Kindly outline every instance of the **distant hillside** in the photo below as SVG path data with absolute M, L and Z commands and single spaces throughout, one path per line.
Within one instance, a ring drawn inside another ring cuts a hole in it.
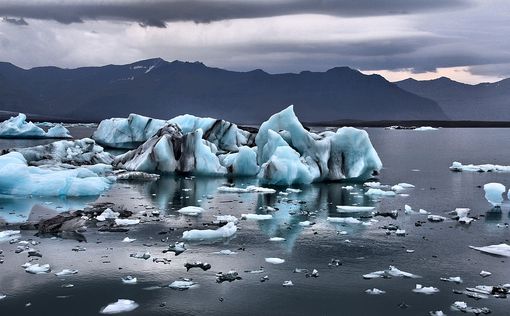
M 435 102 L 403 90 L 378 75 L 366 75 L 347 67 L 334 68 L 324 72 L 309 72 L 278 74 L 270 74 L 260 70 L 237 72 L 208 67 L 201 63 L 191 63 L 178 61 L 170 62 L 160 59 L 149 59 L 126 65 L 109 65 L 101 67 L 88 67 L 73 69 L 63 69 L 55 67 L 41 67 L 25 70 L 8 63 L 0 63 L 0 110 L 24 112 L 87 121 L 94 121 L 114 116 L 126 117 L 131 112 L 162 118 L 168 118 L 184 113 L 222 118 L 241 123 L 259 123 L 272 114 L 291 104 L 295 105 L 296 112 L 302 120 L 310 122 L 342 119 L 385 120 L 448 119 Z
M 410 92 L 433 100 L 437 102 L 448 117 L 454 120 L 485 120 L 510 121 L 510 79 L 506 79 L 495 83 L 483 83 L 475 85 L 463 84 L 444 77 L 435 80 L 419 81 L 412 79 L 408 79 L 395 83 L 401 88 Z

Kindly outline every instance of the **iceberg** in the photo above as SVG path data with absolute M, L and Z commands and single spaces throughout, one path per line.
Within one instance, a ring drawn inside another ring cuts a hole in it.
M 46 132 L 41 128 L 31 122 L 26 122 L 26 115 L 20 112 L 17 117 L 12 117 L 6 121 L 0 122 L 0 138 L 71 138 L 71 136 L 66 128 L 60 124 L 58 124 L 51 128 Z
M 231 237 L 235 234 L 237 230 L 237 226 L 232 222 L 228 222 L 227 224 L 215 230 L 209 230 L 211 229 L 203 230 L 196 230 L 184 231 L 182 238 L 188 241 L 195 241 L 211 239 L 219 239 Z
M 461 163 L 456 161 L 452 163 L 452 165 L 448 168 L 452 171 L 460 172 L 464 171 L 471 172 L 499 172 L 503 173 L 510 172 L 510 166 L 499 165 L 493 164 L 484 164 L 476 165 L 472 164 L 464 165 Z
M 256 176 L 264 183 L 279 185 L 304 184 L 318 181 L 347 179 L 366 180 L 379 172 L 382 164 L 365 131 L 348 127 L 340 128 L 335 132 L 327 131 L 319 134 L 308 132 L 300 123 L 291 106 L 286 109 L 270 117 L 268 121 L 264 122 L 256 135 L 239 128 L 234 124 L 221 120 L 183 115 L 167 121 L 152 119 L 132 114 L 128 119 L 111 119 L 102 121 L 94 135 L 94 139 L 101 144 L 115 147 L 136 148 L 116 157 L 114 163 L 115 167 L 133 171 L 168 173 L 177 172 L 216 175 L 232 174 L 242 176 Z
M 440 289 L 431 286 L 429 287 L 425 287 L 420 284 L 416 284 L 415 289 L 412 290 L 413 292 L 428 295 L 434 294 L 440 291 L 438 290 Z
M 502 204 L 503 200 L 503 196 L 502 196 L 506 189 L 504 185 L 499 183 L 488 183 L 484 185 L 485 196 L 486 200 L 494 206 L 498 206 Z
M 89 138 L 83 138 L 85 139 L 73 140 L 74 141 L 65 140 L 57 141 L 49 144 L 23 148 L 15 148 L 2 151 L 3 154 L 10 152 L 20 152 L 29 164 L 38 166 L 45 165 L 52 165 L 67 164 L 76 166 L 102 164 L 109 165 L 113 162 L 114 156 L 107 152 L 105 152 L 103 148 L 95 143 L 95 141 Z
M 11 152 L 0 157 L 0 194 L 5 195 L 13 195 L 26 196 L 30 195 L 39 196 L 93 196 L 98 195 L 109 188 L 114 181 L 111 177 L 104 176 L 106 165 L 96 165 L 88 167 L 82 167 L 70 169 L 28 166 L 27 161 L 21 153 L 15 152 Z
M 139 304 L 132 300 L 122 299 L 118 299 L 117 302 L 111 303 L 105 307 L 103 307 L 100 311 L 101 314 L 114 314 L 128 312 L 132 311 L 139 307 Z
M 501 243 L 503 244 L 484 246 L 486 247 L 482 247 L 468 246 L 472 249 L 482 252 L 494 255 L 501 256 L 510 257 L 510 246 L 504 243 Z

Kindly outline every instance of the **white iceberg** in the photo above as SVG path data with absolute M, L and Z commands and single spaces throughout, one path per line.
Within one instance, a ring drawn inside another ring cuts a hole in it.
M 43 264 L 41 265 L 37 263 L 36 264 L 32 264 L 28 263 L 29 264 L 24 265 L 25 269 L 26 272 L 32 274 L 46 274 L 50 272 L 51 270 L 50 265 L 48 264 Z
M 385 294 L 386 292 L 386 291 L 375 288 L 371 289 L 367 289 L 365 292 L 370 295 L 378 295 Z
M 193 216 L 197 216 L 203 213 L 204 211 L 204 209 L 200 207 L 192 206 L 188 206 L 178 210 L 177 212 L 184 215 Z
M 140 223 L 140 220 L 138 219 L 124 219 L 116 218 L 115 220 L 115 224 L 118 226 L 125 226 L 136 225 Z
M 188 241 L 195 241 L 211 239 L 218 239 L 231 237 L 235 234 L 237 230 L 237 226 L 232 222 L 228 222 L 227 224 L 215 230 L 209 230 L 211 229 L 203 230 L 196 230 L 184 231 L 182 238 Z
M 420 126 L 422 127 L 414 128 L 414 131 L 435 131 L 439 129 L 429 126 Z
M 136 284 L 137 282 L 137 278 L 130 275 L 127 276 L 121 279 L 123 284 L 130 284 L 128 285 Z
M 280 258 L 275 258 L 271 257 L 269 258 L 265 258 L 265 262 L 273 264 L 281 264 L 285 262 L 285 260 Z
M 0 194 L 7 195 L 20 195 L 24 196 L 28 195 L 41 196 L 93 196 L 98 195 L 109 188 L 115 179 L 99 175 L 106 170 L 97 164 L 98 168 L 86 168 L 82 167 L 73 169 L 47 168 L 28 166 L 26 160 L 21 153 L 11 152 L 0 157 Z
M 124 299 L 118 299 L 118 301 L 113 303 L 108 304 L 107 306 L 102 308 L 100 311 L 101 314 L 114 314 L 128 312 L 132 311 L 139 307 L 139 304 L 132 300 Z
M 482 247 L 468 246 L 472 249 L 482 252 L 495 255 L 501 256 L 510 257 L 510 245 L 508 245 L 504 243 L 500 244 L 494 245 L 491 245 Z
M 387 191 L 377 188 L 371 188 L 365 192 L 366 195 L 373 196 L 387 196 L 392 197 L 396 195 L 397 194 L 393 191 Z
M 26 121 L 26 115 L 20 112 L 17 117 L 12 117 L 6 121 L 0 122 L 0 138 L 70 138 L 69 131 L 64 127 L 60 124 L 53 127 L 47 132 L 33 123 Z
M 481 164 L 477 165 L 471 164 L 465 165 L 459 162 L 456 161 L 452 163 L 452 165 L 448 168 L 452 171 L 460 172 L 464 171 L 469 172 L 498 172 L 505 173 L 510 172 L 510 166 L 499 165 L 495 164 Z
M 108 219 L 116 219 L 119 217 L 120 213 L 118 212 L 114 212 L 111 208 L 107 208 L 99 215 L 95 218 L 99 221 L 105 221 Z
M 425 287 L 420 284 L 416 284 L 416 285 L 415 289 L 412 290 L 413 292 L 428 295 L 434 294 L 440 291 L 438 290 L 440 289 L 431 286 L 427 287 Z
M 502 204 L 503 200 L 503 195 L 506 190 L 505 186 L 503 184 L 497 183 L 488 183 L 484 185 L 485 196 L 486 200 L 494 206 L 498 206 Z
M 170 288 L 178 290 L 185 290 L 199 286 L 194 282 L 188 279 L 184 279 L 182 280 L 177 280 L 172 282 L 169 286 Z

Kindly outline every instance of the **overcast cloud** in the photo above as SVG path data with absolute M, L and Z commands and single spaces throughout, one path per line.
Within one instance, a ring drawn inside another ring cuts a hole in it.
M 235 70 L 263 69 L 269 72 L 298 72 L 302 70 L 324 70 L 337 66 L 348 66 L 368 72 L 378 72 L 393 80 L 409 76 L 424 78 L 448 75 L 464 82 L 494 81 L 504 77 L 510 77 L 510 43 L 507 39 L 510 29 L 510 3 L 505 0 L 355 0 L 188 0 L 176 1 L 122 0 L 118 1 L 82 0 L 57 1 L 53 0 L 0 0 L 0 58 L 26 68 L 45 65 L 68 67 L 129 63 L 141 59 L 156 57 L 204 62 L 208 65 Z

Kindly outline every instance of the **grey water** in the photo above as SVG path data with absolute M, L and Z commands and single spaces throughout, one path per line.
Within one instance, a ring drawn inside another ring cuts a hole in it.
M 510 242 L 510 230 L 503 225 L 509 222 L 510 202 L 495 212 L 484 198 L 483 184 L 496 181 L 510 187 L 510 173 L 455 173 L 447 169 L 453 161 L 510 165 L 510 129 L 444 129 L 426 132 L 369 128 L 367 132 L 384 165 L 378 180 L 383 184 L 410 183 L 416 187 L 394 197 L 372 198 L 363 194 L 366 189 L 359 183 L 326 183 L 297 186 L 303 192 L 284 194 L 258 194 L 218 193 L 217 188 L 225 183 L 241 186 L 257 183 L 252 178 L 164 177 L 154 182 L 119 182 L 96 200 L 100 202 L 112 202 L 133 211 L 160 210 L 159 220 L 151 217 L 126 233 L 100 232 L 90 228 L 85 234 L 87 243 L 64 239 L 43 239 L 33 236 L 35 232 L 23 231 L 22 238 L 41 242 L 35 246 L 43 255 L 37 262 L 50 264 L 55 272 L 65 268 L 80 270 L 78 274 L 63 278 L 53 275 L 30 275 L 20 267 L 28 260 L 25 253 L 15 254 L 16 243 L 0 242 L 5 262 L 0 265 L 0 293 L 8 296 L 0 302 L 0 315 L 98 315 L 101 308 L 121 298 L 134 300 L 141 306 L 126 315 L 253 315 L 428 315 L 430 311 L 441 310 L 449 315 L 462 314 L 449 308 L 454 301 L 465 301 L 469 306 L 490 308 L 493 315 L 508 315 L 509 300 L 492 298 L 477 300 L 452 291 L 480 285 L 494 285 L 510 283 L 509 259 L 480 253 L 468 247 Z M 219 214 L 230 214 L 240 218 L 242 213 L 266 213 L 268 205 L 275 208 L 272 220 L 239 222 L 240 230 L 229 240 L 188 244 L 188 250 L 178 256 L 162 252 L 169 244 L 179 240 L 184 230 L 203 229 Z M 29 215 L 31 207 L 38 204 L 63 210 L 80 208 L 94 200 L 52 199 L 29 198 L 16 199 L 0 198 L 0 217 L 9 222 L 21 222 Z M 370 225 L 330 223 L 326 218 L 341 216 L 335 205 L 370 205 L 381 211 L 399 210 L 398 218 L 379 217 Z M 449 217 L 448 213 L 458 207 L 467 207 L 478 219 L 468 226 L 449 220 L 439 223 L 427 222 L 424 215 L 403 213 L 406 203 L 416 210 L 421 208 L 438 215 Z M 389 265 L 419 275 L 420 279 L 403 279 L 399 278 L 364 280 L 362 274 L 387 269 Z M 175 291 L 166 286 L 181 277 L 190 278 L 200 286 L 184 291 Z M 151 256 L 172 259 L 169 265 L 129 257 L 129 253 L 149 250 Z M 50 140 L 0 140 L 0 149 L 45 143 Z M 208 211 L 197 217 L 182 216 L 175 211 L 186 205 L 201 206 Z M 236 270 L 243 279 L 232 282 L 216 283 L 215 273 Z M 441 292 L 431 295 L 412 293 L 416 284 L 438 287 Z M 209 270 L 191 269 L 188 273 L 183 264 L 194 261 L 209 262 L 213 267 Z M 387 235 L 382 226 L 394 224 L 406 230 L 406 236 Z M 294 268 L 318 269 L 319 278 L 306 277 L 304 273 L 294 273 Z M 459 276 L 465 281 L 461 284 L 442 282 L 439 278 Z M 125 285 L 120 280 L 127 275 L 138 277 L 138 284 Z M 276 265 L 264 262 L 269 256 L 285 259 L 284 263 Z M 368 295 L 364 291 L 374 287 L 387 292 L 381 295 Z M 81 138 L 89 135 L 90 130 L 72 131 Z M 215 254 L 225 248 L 237 253 L 232 255 Z M 297 224 L 306 220 L 316 223 L 308 228 Z M 479 276 L 481 269 L 493 274 L 485 279 Z M 341 266 L 328 266 L 332 259 L 340 259 Z M 126 236 L 138 239 L 132 243 L 120 242 Z M 78 244 L 88 249 L 82 252 L 71 251 Z M 265 268 L 262 274 L 246 273 L 261 267 Z M 284 237 L 284 242 L 269 241 L 269 237 Z M 294 282 L 294 287 L 283 287 L 282 283 L 288 280 Z M 426 221 L 420 226 L 414 226 L 419 221 Z M 61 287 L 71 282 L 72 288 Z M 268 281 L 259 281 L 267 275 Z

